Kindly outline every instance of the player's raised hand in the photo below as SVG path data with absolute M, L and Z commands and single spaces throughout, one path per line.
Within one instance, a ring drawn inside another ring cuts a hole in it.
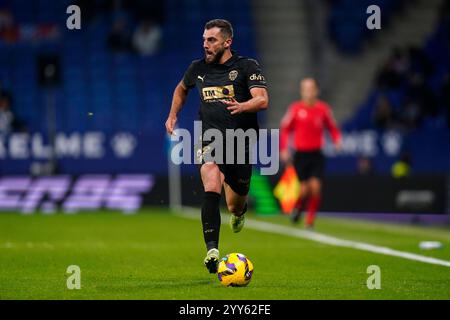
M 165 124 L 166 130 L 169 135 L 175 135 L 174 131 L 177 120 L 177 118 L 178 117 L 169 115 L 168 119 L 167 119 Z
M 232 112 L 231 113 L 232 115 L 237 114 L 244 112 L 244 108 L 242 104 L 238 102 L 233 98 L 230 99 L 232 100 L 223 100 L 222 102 L 228 106 L 227 109 Z

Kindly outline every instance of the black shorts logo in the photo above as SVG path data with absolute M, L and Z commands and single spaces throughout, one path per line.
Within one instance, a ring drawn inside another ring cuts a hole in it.
M 241 184 L 248 185 L 249 185 L 250 181 L 250 179 L 245 179 L 239 178 L 237 182 Z

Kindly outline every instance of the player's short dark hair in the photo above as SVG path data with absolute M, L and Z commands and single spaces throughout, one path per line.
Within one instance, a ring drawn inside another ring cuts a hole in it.
M 208 21 L 205 25 L 205 29 L 208 30 L 212 28 L 216 27 L 220 28 L 222 35 L 226 38 L 233 38 L 233 28 L 230 22 L 226 20 L 222 19 L 215 19 Z

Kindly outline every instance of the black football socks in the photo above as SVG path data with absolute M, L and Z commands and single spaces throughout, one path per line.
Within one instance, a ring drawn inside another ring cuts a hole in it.
M 218 249 L 219 235 L 221 222 L 220 209 L 220 202 L 221 194 L 214 192 L 205 192 L 203 204 L 201 212 L 204 240 L 208 251 L 209 250 L 214 248 Z
M 240 217 L 246 213 L 248 208 L 247 201 L 244 205 L 243 209 L 240 215 L 238 216 Z
M 308 198 L 304 198 L 306 199 L 299 199 L 299 201 L 291 214 L 291 222 L 295 224 L 298 223 L 302 215 L 306 205 L 304 205 L 308 202 Z

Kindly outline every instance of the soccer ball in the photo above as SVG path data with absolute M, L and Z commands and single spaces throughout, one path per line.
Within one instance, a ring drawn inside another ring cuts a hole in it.
M 253 265 L 251 261 L 244 255 L 240 253 L 232 253 L 228 254 L 220 260 L 218 268 L 218 278 L 222 285 L 227 286 L 232 286 L 236 287 L 241 286 L 246 286 L 251 280 L 253 272 Z

